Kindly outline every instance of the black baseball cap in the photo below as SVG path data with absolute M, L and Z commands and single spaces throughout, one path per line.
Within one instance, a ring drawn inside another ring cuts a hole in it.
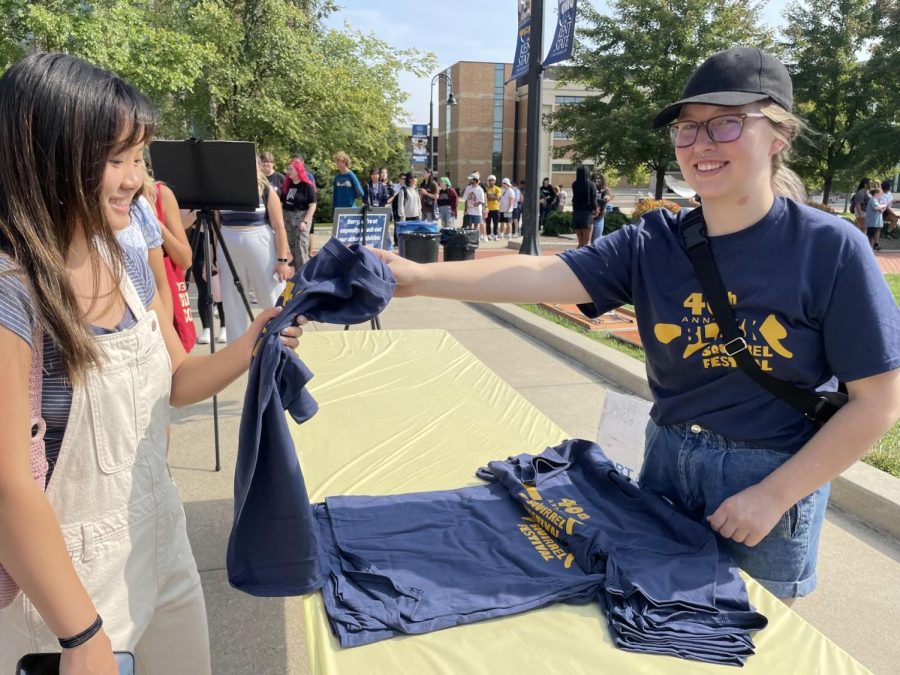
M 793 99 L 791 79 L 786 67 L 774 56 L 756 48 L 733 48 L 713 54 L 694 71 L 683 90 L 682 99 L 664 108 L 654 119 L 653 128 L 663 127 L 677 118 L 683 105 L 692 103 L 722 106 L 739 106 L 769 98 L 787 110 L 791 111 Z

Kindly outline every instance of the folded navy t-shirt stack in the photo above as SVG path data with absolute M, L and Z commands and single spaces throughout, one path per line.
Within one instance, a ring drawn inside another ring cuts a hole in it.
M 480 477 L 501 482 L 524 508 L 572 553 L 586 573 L 604 575 L 602 597 L 615 644 L 625 650 L 670 655 L 722 664 L 742 665 L 754 648 L 749 632 L 765 627 L 767 620 L 750 606 L 745 587 L 734 563 L 719 551 L 712 529 L 681 514 L 661 498 L 645 492 L 617 472 L 614 465 L 596 444 L 582 440 L 569 440 L 536 456 L 524 454 L 501 462 L 493 462 L 479 472 Z
M 357 496 L 331 497 L 314 507 L 320 528 L 319 539 L 328 573 L 322 596 L 332 629 L 343 647 L 358 646 L 402 634 L 419 634 L 499 616 L 510 615 L 558 602 L 586 603 L 595 600 L 603 582 L 602 574 L 588 574 L 575 564 L 573 557 L 535 523 L 498 482 L 453 490 L 374 497 Z
M 369 250 L 356 246 L 347 247 L 333 238 L 288 281 L 280 302 L 284 310 L 267 324 L 257 341 L 249 373 L 239 433 L 239 444 L 234 483 L 234 519 L 226 557 L 229 581 L 234 587 L 253 595 L 264 596 L 302 595 L 318 589 L 324 581 L 315 524 L 299 462 L 284 413 L 286 409 L 297 423 L 303 423 L 317 413 L 317 404 L 305 387 L 313 376 L 294 351 L 281 343 L 278 335 L 301 314 L 311 320 L 337 324 L 356 324 L 378 316 L 392 296 L 395 284 L 391 271 Z

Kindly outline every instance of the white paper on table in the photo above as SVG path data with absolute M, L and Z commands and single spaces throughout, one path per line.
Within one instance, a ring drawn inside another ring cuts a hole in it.
M 649 419 L 649 415 L 652 404 L 644 399 L 608 390 L 598 426 L 597 442 L 610 460 L 614 462 L 618 471 L 632 480 L 637 480 L 643 461 L 645 428 Z

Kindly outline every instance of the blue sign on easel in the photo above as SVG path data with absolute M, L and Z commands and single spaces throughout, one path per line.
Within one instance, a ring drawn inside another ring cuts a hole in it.
M 388 227 L 392 211 L 388 208 L 372 207 L 368 209 L 364 226 L 363 222 L 362 208 L 334 208 L 334 237 L 346 245 L 358 244 L 389 250 L 393 247 Z

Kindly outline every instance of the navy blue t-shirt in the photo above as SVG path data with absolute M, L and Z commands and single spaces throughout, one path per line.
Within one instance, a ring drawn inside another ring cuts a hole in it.
M 595 443 L 577 439 L 564 442 L 537 455 L 524 454 L 491 464 L 478 472 L 480 477 L 501 482 L 524 509 L 569 552 L 585 572 L 603 575 L 603 601 L 615 645 L 631 651 L 665 654 L 718 663 L 741 664 L 754 650 L 749 632 L 765 627 L 767 620 L 750 606 L 745 587 L 734 562 L 719 550 L 713 531 L 682 514 L 658 496 L 642 490 L 616 471 L 615 466 Z
M 285 309 L 265 326 L 255 346 L 249 374 L 241 420 L 234 490 L 234 518 L 226 559 L 230 584 L 239 589 L 257 596 L 301 595 L 318 589 L 324 581 L 318 555 L 316 528 L 299 462 L 284 413 L 287 409 L 298 424 L 307 421 L 317 412 L 317 404 L 305 386 L 313 376 L 294 351 L 282 344 L 278 335 L 300 315 L 315 321 L 340 324 L 360 323 L 380 314 L 392 296 L 395 284 L 391 271 L 371 251 L 355 245 L 349 248 L 333 238 L 288 283 L 279 303 Z
M 805 389 L 835 389 L 837 380 L 852 381 L 900 368 L 900 313 L 864 235 L 844 220 L 778 196 L 766 217 L 743 231 L 709 238 L 711 250 L 753 355 L 764 370 Z M 715 322 L 680 238 L 680 216 L 659 209 L 589 246 L 560 254 L 591 296 L 593 305 L 582 306 L 593 317 L 629 302 L 634 305 L 641 339 L 647 356 L 647 374 L 654 401 L 651 417 L 660 425 L 692 421 L 734 440 L 759 442 L 762 446 L 789 451 L 799 449 L 817 429 L 803 415 L 750 380 L 724 352 Z
M 510 498 L 507 488 L 497 483 L 450 490 L 377 497 L 358 496 L 330 497 L 315 507 L 320 527 L 321 554 L 329 571 L 322 593 L 332 629 L 343 647 L 357 646 L 404 634 L 418 634 L 495 617 L 510 615 L 557 602 L 584 603 L 594 600 L 602 584 L 603 575 L 585 573 L 568 553 Z

